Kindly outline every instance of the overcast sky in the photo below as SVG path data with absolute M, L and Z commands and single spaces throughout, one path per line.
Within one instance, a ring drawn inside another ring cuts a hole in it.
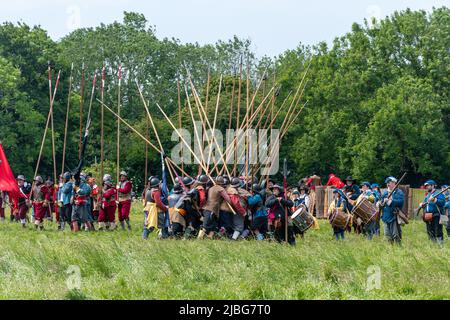
M 310 1 L 296 0 L 146 0 L 0 0 L 0 21 L 22 21 L 32 25 L 38 24 L 48 31 L 51 37 L 56 41 L 77 27 L 94 27 L 102 23 L 109 23 L 115 21 L 122 21 L 123 11 L 134 11 L 143 13 L 151 24 L 155 25 L 158 38 L 174 37 L 186 42 L 213 43 L 220 39 L 225 40 L 235 35 L 251 39 L 258 57 L 266 54 L 270 56 L 278 55 L 287 49 L 293 49 L 301 42 L 305 44 L 315 44 L 321 41 L 331 42 L 333 38 L 349 31 L 353 22 L 362 23 L 364 18 L 373 16 L 382 18 L 398 10 L 409 8 L 431 11 L 432 7 L 450 6 L 450 0 L 345 0 L 337 1 L 314 0 Z

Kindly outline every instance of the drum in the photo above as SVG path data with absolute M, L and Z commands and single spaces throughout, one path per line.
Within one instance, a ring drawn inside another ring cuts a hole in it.
M 309 214 L 305 206 L 301 205 L 293 214 L 291 218 L 294 225 L 303 233 L 307 231 L 314 223 L 314 221 L 313 217 Z
M 377 207 L 373 204 L 366 198 L 364 197 L 359 201 L 353 209 L 351 213 L 362 220 L 362 221 L 365 225 L 375 218 L 378 213 L 378 211 Z
M 346 213 L 340 209 L 334 209 L 332 214 L 330 218 L 330 222 L 332 226 L 338 228 L 342 229 L 346 229 L 349 224 L 351 220 L 351 215 Z

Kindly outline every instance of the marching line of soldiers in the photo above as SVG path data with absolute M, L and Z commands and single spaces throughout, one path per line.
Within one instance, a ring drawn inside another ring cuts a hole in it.
M 132 183 L 128 179 L 127 173 L 123 171 L 120 174 L 120 181 L 117 186 L 113 186 L 111 176 L 105 175 L 102 186 L 102 190 L 100 194 L 93 178 L 82 172 L 78 180 L 72 178 L 72 174 L 67 172 L 60 176 L 59 185 L 55 186 L 54 182 L 49 178 L 45 183 L 41 176 L 36 176 L 31 185 L 22 174 L 17 177 L 20 196 L 12 200 L 11 209 L 11 221 L 18 221 L 25 228 L 28 222 L 34 225 L 36 229 L 43 230 L 45 221 L 53 221 L 54 214 L 59 230 L 63 231 L 68 224 L 73 232 L 83 229 L 89 231 L 95 230 L 94 221 L 98 220 L 99 230 L 108 229 L 112 230 L 116 229 L 115 218 L 115 212 L 117 207 L 119 224 L 125 230 L 125 223 L 131 231 L 129 216 L 131 208 L 131 199 Z M 5 205 L 9 202 L 7 193 L 2 192 L 0 199 L 0 220 L 4 220 Z M 31 208 L 31 220 L 27 217 Z
M 287 242 L 295 246 L 297 234 L 303 238 L 308 227 L 319 228 L 314 216 L 313 197 L 314 187 L 321 185 L 320 177 L 314 176 L 299 183 L 298 187 L 286 190 L 271 179 L 259 184 L 244 177 L 217 176 L 213 182 L 207 175 L 200 175 L 195 179 L 188 177 L 178 178 L 175 185 L 168 195 L 163 195 L 162 183 L 159 178 L 153 176 L 149 178 L 143 194 L 144 217 L 142 238 L 146 239 L 157 229 L 159 238 L 226 238 L 235 240 L 253 237 L 257 240 L 271 239 L 281 242 L 285 241 L 287 223 Z M 123 230 L 131 228 L 129 216 L 132 202 L 132 184 L 126 172 L 122 171 L 117 185 L 113 184 L 111 175 L 105 174 L 100 191 L 92 178 L 82 172 L 77 182 L 68 171 L 60 177 L 60 183 L 56 188 L 51 180 L 44 182 L 41 176 L 35 177 L 32 187 L 22 174 L 16 177 L 21 195 L 12 201 L 11 219 L 20 222 L 24 228 L 28 221 L 27 212 L 32 209 L 31 221 L 36 229 L 43 230 L 45 219 L 52 220 L 55 213 L 59 230 L 64 230 L 68 224 L 73 232 L 82 229 L 90 231 L 95 230 L 94 221 L 98 221 L 98 230 L 114 230 L 120 225 Z M 333 187 L 333 198 L 328 210 L 330 221 L 342 219 L 342 223 L 332 224 L 335 240 L 344 239 L 346 231 L 351 232 L 352 225 L 355 233 L 364 235 L 369 239 L 380 235 L 380 220 L 384 225 L 384 236 L 392 243 L 401 243 L 403 219 L 401 213 L 405 200 L 405 194 L 399 189 L 396 177 L 388 177 L 385 181 L 386 189 L 383 193 L 378 185 L 364 182 L 359 186 L 350 175 L 343 181 L 331 174 L 327 185 Z M 429 239 L 442 244 L 444 225 L 450 237 L 450 225 L 448 217 L 450 208 L 449 188 L 443 185 L 441 190 L 433 179 L 423 184 L 428 191 L 420 206 Z M 368 202 L 380 212 L 365 222 L 359 215 L 349 214 L 364 201 Z M 0 197 L 0 220 L 5 220 L 5 207 L 9 201 L 7 193 L 1 192 Z M 306 216 L 296 216 L 302 210 L 306 212 Z M 301 227 L 302 223 L 309 223 L 305 229 Z M 288 220 L 284 219 L 287 211 Z M 116 225 L 116 211 L 118 220 Z

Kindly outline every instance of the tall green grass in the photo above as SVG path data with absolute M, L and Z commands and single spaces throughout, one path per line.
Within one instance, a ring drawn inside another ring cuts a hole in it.
M 244 241 L 234 242 L 224 240 L 204 241 L 158 240 L 154 234 L 147 242 L 141 239 L 142 219 L 141 206 L 134 205 L 132 216 L 133 231 L 96 232 L 71 234 L 70 230 L 58 232 L 55 225 L 48 225 L 42 233 L 31 228 L 23 230 L 19 224 L 0 223 L 0 299 L 7 299 L 450 299 L 450 241 L 445 242 L 443 248 L 427 240 L 424 223 L 416 221 L 404 228 L 404 241 L 401 247 L 389 245 L 382 237 L 369 241 L 360 236 L 346 234 L 346 239 L 341 242 L 333 241 L 331 228 L 327 221 L 320 221 L 320 230 L 307 231 L 304 241 L 299 239 L 295 248 L 269 242 Z M 367 283 L 371 265 L 381 270 L 381 289 L 367 290 Z M 81 273 L 81 288 L 68 287 L 67 282 L 73 275 L 67 273 L 69 266 L 78 266 Z

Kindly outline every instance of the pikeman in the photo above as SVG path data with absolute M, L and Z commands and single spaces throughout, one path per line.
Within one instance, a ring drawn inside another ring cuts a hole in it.
M 148 212 L 147 213 L 146 226 L 143 233 L 143 238 L 147 239 L 150 233 L 154 231 L 157 227 L 158 228 L 164 229 L 165 219 L 165 215 L 168 211 L 168 207 L 164 204 L 161 198 L 161 193 L 160 180 L 156 177 L 151 177 L 149 184 L 149 188 L 146 193 L 144 211 Z
M 375 204 L 378 200 L 379 199 L 376 194 L 372 191 L 370 182 L 363 182 L 361 186 L 361 195 L 358 197 L 357 202 L 358 204 L 364 197 L 372 203 Z M 363 232 L 367 237 L 370 241 L 373 237 L 373 235 L 377 234 L 377 229 L 376 225 L 377 225 L 376 219 L 372 219 L 370 222 L 365 225 L 363 225 Z
M 47 206 L 46 211 L 45 218 L 50 222 L 54 221 L 53 220 L 53 213 L 57 214 L 56 213 L 56 207 L 55 209 L 57 195 L 56 194 L 56 190 L 52 179 L 49 177 L 45 183 L 46 187 L 47 187 L 47 191 L 49 194 L 48 199 L 49 197 L 48 204 L 48 208 Z
M 186 194 L 187 199 L 184 203 L 186 211 L 184 218 L 186 223 L 185 234 L 185 238 L 189 238 L 197 234 L 201 224 L 202 210 L 204 205 L 206 204 L 206 185 L 210 179 L 205 175 L 200 175 L 197 180 L 187 177 L 182 178 L 183 185 L 186 189 L 187 195 Z
M 183 189 L 180 184 L 176 183 L 173 189 L 173 193 L 169 195 L 168 199 L 169 207 L 169 211 L 170 223 L 172 227 L 172 235 L 177 238 L 182 236 L 186 227 L 185 217 L 187 213 L 184 207 L 183 209 L 184 204 L 180 206 L 180 202 L 183 202 Z
M 98 203 L 102 201 L 99 198 L 99 188 L 94 177 L 92 177 L 92 174 L 88 173 L 88 177 L 87 181 L 91 189 L 90 199 L 89 204 L 90 202 L 90 218 L 91 222 L 98 220 L 99 214 L 99 206 L 102 205 Z
M 381 197 L 381 190 L 378 184 L 377 183 L 373 183 L 371 186 L 371 188 L 373 192 L 376 199 L 376 200 L 375 204 Z M 375 233 L 376 235 L 380 235 L 380 221 L 379 217 L 376 217 L 375 220 Z
M 71 221 L 72 211 L 72 204 L 74 195 L 73 184 L 71 180 L 71 175 L 68 171 L 63 174 L 63 181 L 60 185 L 58 191 L 58 195 L 59 217 L 59 230 L 63 231 L 65 229 L 65 225 L 67 222 L 70 226 Z
M 101 203 L 98 218 L 99 230 L 103 230 L 107 229 L 112 230 L 116 229 L 115 219 L 116 205 L 116 197 L 117 193 L 115 189 L 111 179 L 111 175 L 107 174 L 103 176 L 102 191 L 102 195 L 100 201 Z
M 377 206 L 382 209 L 382 220 L 385 225 L 385 235 L 390 243 L 396 243 L 400 244 L 402 237 L 402 232 L 401 227 L 398 221 L 397 213 L 403 206 L 405 197 L 403 192 L 399 188 L 395 188 L 398 181 L 397 179 L 391 176 L 386 179 L 385 182 L 387 186 L 387 190 L 383 193 L 380 199 L 377 203 Z
M 347 208 L 348 212 L 352 212 L 353 208 L 356 203 L 356 201 L 360 195 L 361 193 L 360 189 L 356 183 L 356 179 L 352 178 L 352 176 L 348 176 L 344 181 L 345 182 L 344 191 L 346 199 Z M 363 231 L 362 225 L 358 219 L 354 219 L 353 221 L 353 225 L 355 233 L 359 234 Z M 349 226 L 349 232 L 351 232 L 351 226 Z
M 222 201 L 220 207 L 219 222 L 218 226 L 220 235 L 228 237 L 231 237 L 233 233 L 233 213 L 230 207 L 227 203 L 227 202 Z M 231 182 L 228 176 L 223 176 L 223 183 L 222 185 L 225 190 L 229 196 L 232 191 L 227 189 L 231 188 L 230 187 Z
M 11 221 L 16 220 L 17 222 L 19 219 L 24 229 L 26 226 L 28 209 L 31 207 L 30 197 L 31 189 L 31 185 L 25 181 L 27 180 L 22 174 L 17 177 L 18 188 L 19 187 L 20 194 L 18 198 L 13 199 L 13 215 L 11 215 Z
M 118 217 L 120 225 L 123 230 L 125 229 L 125 221 L 129 230 L 131 230 L 131 226 L 130 222 L 129 217 L 131 206 L 132 198 L 131 194 L 132 190 L 132 183 L 128 179 L 128 174 L 124 171 L 120 171 L 120 182 L 117 186 L 118 200 Z
M 225 180 L 223 176 L 218 176 L 215 181 L 217 181 L 215 185 L 209 188 L 208 193 L 207 201 L 203 209 L 203 223 L 200 231 L 199 232 L 198 239 L 203 239 L 206 234 L 211 240 L 218 228 L 219 216 L 222 213 L 220 209 L 223 202 L 225 202 L 231 205 L 231 200 L 226 191 L 224 187 L 225 185 Z
M 344 213 L 347 209 L 347 202 L 343 193 L 342 190 L 336 188 L 334 189 L 333 190 L 333 200 L 330 205 L 328 210 L 329 220 L 332 217 L 335 210 L 339 210 Z M 345 229 L 334 226 L 333 227 L 333 233 L 336 240 L 344 239 Z
M 232 178 L 230 186 L 226 190 L 230 198 L 234 208 L 236 208 L 236 214 L 232 214 L 231 219 L 232 224 L 231 225 L 233 231 L 232 238 L 233 240 L 237 240 L 244 230 L 244 220 L 247 213 L 247 199 L 250 195 L 250 193 L 241 187 L 241 180 L 236 177 Z
M 292 214 L 291 208 L 292 208 L 294 204 L 292 200 L 285 200 L 283 193 L 284 192 L 283 187 L 278 185 L 274 185 L 273 190 L 273 194 L 267 197 L 265 205 L 272 210 L 275 216 L 274 219 L 275 239 L 279 242 L 286 241 L 285 231 L 286 223 L 288 224 L 288 238 L 287 240 L 290 245 L 294 245 L 296 244 L 293 226 L 289 219 Z M 287 208 L 288 216 L 288 221 L 286 221 L 285 216 L 285 208 Z
M 44 229 L 44 219 L 48 210 L 50 199 L 50 193 L 48 189 L 41 176 L 37 176 L 34 180 L 34 186 L 32 190 L 32 200 L 34 212 L 34 218 L 35 228 L 42 230 Z
M 90 187 L 86 181 L 86 175 L 82 173 L 80 176 L 79 186 L 75 182 L 74 191 L 74 204 L 73 208 L 71 222 L 72 220 L 72 231 L 76 232 L 80 230 L 78 224 L 85 225 L 87 230 L 93 230 L 93 227 L 89 219 L 89 206 L 88 199 L 91 191 Z
M 253 218 L 251 228 L 255 234 L 258 241 L 264 240 L 265 234 L 267 232 L 268 222 L 268 214 L 267 209 L 265 206 L 265 193 L 262 187 L 258 184 L 253 184 L 252 188 L 253 190 L 253 195 L 249 196 L 247 200 L 250 207 L 253 213 Z
M 424 210 L 423 219 L 426 224 L 426 228 L 428 235 L 429 239 L 440 244 L 444 243 L 443 242 L 443 227 L 440 223 L 440 216 L 444 214 L 445 198 L 444 194 L 438 194 L 441 192 L 435 188 L 437 188 L 437 183 L 433 180 L 427 180 L 424 185 L 427 189 L 427 194 L 424 200 L 420 205 Z

